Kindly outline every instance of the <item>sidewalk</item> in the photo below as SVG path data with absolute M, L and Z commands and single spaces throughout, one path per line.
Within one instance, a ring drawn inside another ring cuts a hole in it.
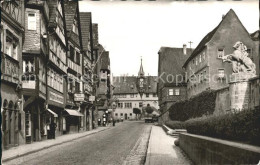
M 164 165 L 175 164 L 182 164 L 188 165 L 193 163 L 191 161 L 184 156 L 180 148 L 174 145 L 174 140 L 177 138 L 167 135 L 165 132 L 160 126 L 152 126 L 152 128 L 147 151 L 146 161 L 145 165 Z
M 109 129 L 113 127 L 114 126 L 109 126 L 107 127 L 99 127 L 93 130 L 80 133 L 70 134 L 60 136 L 55 139 L 50 139 L 42 141 L 31 143 L 33 144 L 26 144 L 11 148 L 2 152 L 2 162 L 3 162 L 14 159 L 18 157 L 30 154 L 41 150 L 45 149 L 71 141 L 77 139 L 93 134 Z

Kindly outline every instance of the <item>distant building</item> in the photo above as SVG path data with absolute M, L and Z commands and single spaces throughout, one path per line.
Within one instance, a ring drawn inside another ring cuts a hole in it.
M 187 48 L 187 47 L 184 43 L 183 48 L 181 48 L 161 47 L 158 53 L 159 54 L 158 69 L 158 84 L 157 88 L 158 92 L 159 104 L 161 113 L 162 113 L 166 112 L 169 107 L 174 103 L 177 101 L 181 100 L 185 100 L 187 98 L 185 76 L 185 71 L 182 67 L 183 64 L 188 58 L 192 52 L 192 48 Z M 163 115 L 165 116 L 163 117 L 167 116 L 169 115 Z
M 157 85 L 157 77 L 155 76 L 145 76 L 142 64 L 141 64 L 138 76 L 121 76 L 113 77 L 113 84 L 115 88 L 113 94 L 114 98 L 117 98 L 119 102 L 118 102 L 114 113 L 114 117 L 115 119 L 119 119 L 123 118 L 125 120 L 132 119 L 136 119 L 136 115 L 133 112 L 133 108 L 137 108 L 141 110 L 142 113 L 143 107 L 147 106 L 148 104 L 156 109 L 154 113 L 154 114 L 158 114 L 158 108 L 159 110 L 157 93 L 156 89 Z M 141 96 L 138 89 L 140 85 L 138 84 L 140 80 L 140 76 L 144 78 L 143 83 L 144 88 L 143 95 Z
M 258 53 L 256 46 L 257 46 L 251 38 L 249 34 L 233 10 L 231 9 L 222 19 L 218 26 L 215 28 L 203 38 L 199 44 L 192 53 L 183 66 L 187 73 L 187 94 L 188 98 L 189 98 L 202 92 L 209 89 L 213 89 L 216 90 L 226 88 L 228 87 L 229 77 L 232 73 L 232 66 L 228 63 L 222 62 L 222 56 L 233 53 L 234 49 L 233 47 L 236 42 L 239 41 L 243 42 L 247 47 L 247 51 L 250 57 L 257 66 L 259 66 Z M 259 74 L 259 68 L 256 73 Z

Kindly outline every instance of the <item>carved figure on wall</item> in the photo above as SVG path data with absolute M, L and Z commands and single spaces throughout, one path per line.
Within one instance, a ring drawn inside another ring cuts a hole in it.
M 223 62 L 231 62 L 232 64 L 233 73 L 250 73 L 255 75 L 256 73 L 256 67 L 252 60 L 248 57 L 247 48 L 242 42 L 238 41 L 238 43 L 237 41 L 233 47 L 235 49 L 233 53 L 234 54 L 229 54 L 222 57 Z

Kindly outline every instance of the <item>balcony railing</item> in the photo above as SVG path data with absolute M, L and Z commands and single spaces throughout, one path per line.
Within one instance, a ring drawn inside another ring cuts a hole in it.
M 73 70 L 80 74 L 82 74 L 82 67 L 75 63 L 69 59 L 68 60 L 68 67 Z
M 25 80 L 23 81 L 22 82 L 22 88 L 26 89 L 24 88 L 29 89 L 35 89 L 36 87 L 36 81 L 34 80 L 27 80 L 29 81 Z
M 5 80 L 13 83 L 18 83 L 19 81 L 19 62 L 8 55 L 3 53 L 2 51 L 1 53 L 1 80 Z

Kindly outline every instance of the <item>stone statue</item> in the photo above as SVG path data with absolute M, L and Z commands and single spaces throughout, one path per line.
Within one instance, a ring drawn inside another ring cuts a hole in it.
M 248 73 L 254 75 L 256 74 L 256 67 L 255 65 L 249 57 L 248 58 L 247 48 L 242 42 L 238 41 L 238 43 L 237 41 L 233 47 L 235 49 L 233 53 L 233 54 L 226 55 L 222 57 L 223 62 L 231 62 L 232 64 L 233 73 Z

